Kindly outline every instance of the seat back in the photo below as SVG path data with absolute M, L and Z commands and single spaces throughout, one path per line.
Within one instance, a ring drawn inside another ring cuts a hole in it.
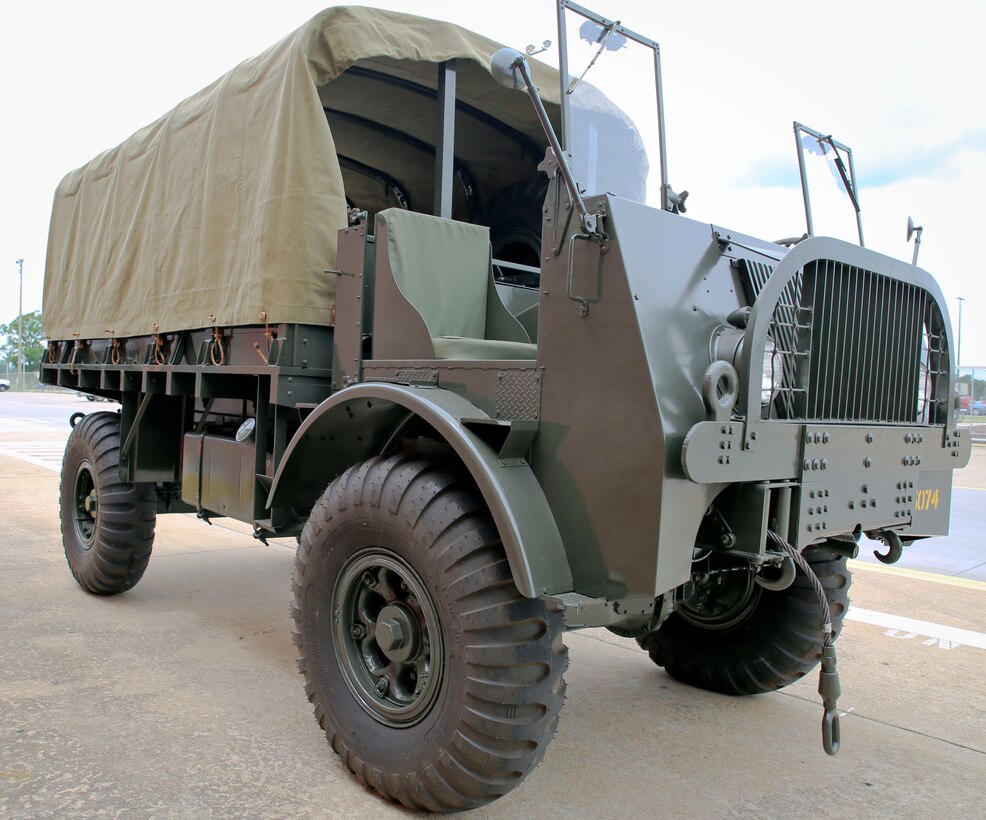
M 399 209 L 389 209 L 376 214 L 375 294 L 373 336 L 373 358 L 394 359 L 454 358 L 477 359 L 536 359 L 536 349 L 523 327 L 505 307 L 493 282 L 488 228 Z
M 488 287 L 490 276 L 491 253 L 488 227 L 448 220 L 405 210 L 390 209 L 377 215 L 386 222 L 387 252 L 395 282 L 407 300 L 418 312 L 425 323 L 430 337 L 454 336 L 485 339 Z

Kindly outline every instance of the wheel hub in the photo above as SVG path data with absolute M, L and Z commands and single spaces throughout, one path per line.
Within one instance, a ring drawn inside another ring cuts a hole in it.
M 746 567 L 733 567 L 725 570 L 717 570 L 696 579 L 697 588 L 693 597 L 678 606 L 677 611 L 682 618 L 696 626 L 712 630 L 726 630 L 734 628 L 746 620 L 754 610 L 760 598 L 761 588 L 754 581 L 754 574 Z
M 391 661 L 402 663 L 414 660 L 418 653 L 420 641 L 420 629 L 415 615 L 408 607 L 398 604 L 387 605 L 381 612 L 376 625 L 375 638 L 378 646 Z
M 334 587 L 332 604 L 336 652 L 345 681 L 358 703 L 373 717 L 388 726 L 406 727 L 422 720 L 435 703 L 441 682 L 443 646 L 437 610 L 423 582 L 409 563 L 395 553 L 379 548 L 370 548 L 357 553 L 344 566 Z
M 96 517 L 98 498 L 93 475 L 94 471 L 91 463 L 87 460 L 83 460 L 79 465 L 76 475 L 74 489 L 74 518 L 76 533 L 83 548 L 87 550 L 92 547 L 95 539 Z

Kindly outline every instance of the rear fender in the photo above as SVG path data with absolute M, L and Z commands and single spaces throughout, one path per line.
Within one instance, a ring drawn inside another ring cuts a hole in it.
M 529 465 L 522 459 L 500 459 L 496 450 L 463 422 L 487 419 L 487 415 L 463 397 L 444 389 L 364 382 L 336 393 L 312 412 L 290 442 L 271 485 L 267 506 L 310 510 L 327 484 L 350 466 L 393 449 L 408 424 L 418 418 L 430 425 L 454 451 L 477 484 L 497 527 L 519 592 L 528 597 L 572 591 L 573 581 L 561 537 L 543 493 Z

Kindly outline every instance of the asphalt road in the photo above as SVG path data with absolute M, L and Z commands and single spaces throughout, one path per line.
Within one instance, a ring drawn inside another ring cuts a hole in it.
M 69 412 L 109 408 L 68 397 L 20 398 L 0 396 L 0 651 L 0 817 L 353 817 L 406 815 L 358 785 L 328 747 L 311 714 L 294 661 L 287 610 L 292 554 L 289 543 L 260 546 L 242 525 L 219 521 L 212 528 L 186 514 L 159 517 L 154 555 L 143 581 L 131 592 L 107 600 L 85 594 L 72 580 L 61 553 L 57 508 L 57 469 Z M 853 606 L 838 645 L 842 681 L 843 749 L 828 759 L 820 745 L 820 707 L 814 675 L 780 692 L 749 698 L 729 698 L 691 689 L 670 678 L 632 643 L 601 629 L 569 634 L 568 696 L 559 730 L 541 765 L 516 791 L 470 816 L 494 819 L 550 815 L 649 817 L 883 817 L 982 816 L 982 778 L 986 768 L 986 617 L 986 584 L 968 577 L 970 566 L 951 577 L 854 562 Z M 983 453 L 977 451 L 977 462 L 956 481 L 963 486 L 986 486 Z M 983 510 L 973 504 L 954 511 L 972 530 Z

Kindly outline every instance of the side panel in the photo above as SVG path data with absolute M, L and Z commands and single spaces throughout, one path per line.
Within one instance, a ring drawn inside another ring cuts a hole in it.
M 704 512 L 723 485 L 699 487 L 685 479 L 680 463 L 681 445 L 689 428 L 706 417 L 699 386 L 709 362 L 709 340 L 715 327 L 739 304 L 731 267 L 718 253 L 708 225 L 626 201 L 607 197 L 604 225 L 611 247 L 604 255 L 593 242 L 559 243 L 561 254 L 543 259 L 538 364 L 544 367 L 541 433 L 535 445 L 534 467 L 559 523 L 572 562 L 577 591 L 589 595 L 660 594 L 688 580 L 691 569 L 692 546 Z M 567 248 L 576 255 L 570 284 L 574 296 L 586 299 L 588 311 L 582 316 L 579 302 L 568 295 Z

